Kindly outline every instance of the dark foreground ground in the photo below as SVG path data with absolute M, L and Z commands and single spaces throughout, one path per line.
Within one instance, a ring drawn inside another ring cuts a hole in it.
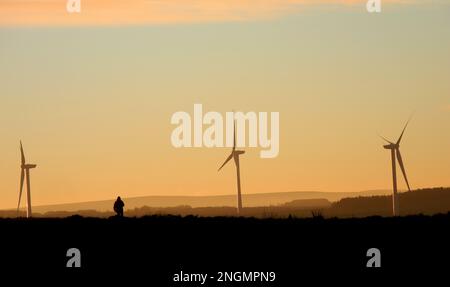
M 446 278 L 450 268 L 450 214 L 431 216 L 415 216 L 395 218 L 374 217 L 362 219 L 265 219 L 173 217 L 116 218 L 104 219 L 73 217 L 62 219 L 0 219 L 0 276 L 4 278 L 10 276 L 17 278 L 14 272 L 20 271 L 20 280 L 29 279 L 32 273 L 40 275 L 33 278 L 34 282 L 64 276 L 61 283 L 81 279 L 84 283 L 111 281 L 123 286 L 138 286 L 130 283 L 138 281 L 143 286 L 301 286 L 313 280 L 319 283 L 345 283 L 362 276 L 367 280 L 391 280 L 401 282 L 418 276 L 431 279 Z M 275 282 L 219 282 L 220 272 L 252 272 L 275 272 Z M 206 283 L 178 283 L 173 281 L 174 275 L 181 272 L 209 274 Z M 78 248 L 81 253 L 81 268 L 66 268 L 68 258 L 65 254 L 69 248 Z M 371 248 L 378 248 L 381 252 L 381 268 L 367 268 L 367 250 Z

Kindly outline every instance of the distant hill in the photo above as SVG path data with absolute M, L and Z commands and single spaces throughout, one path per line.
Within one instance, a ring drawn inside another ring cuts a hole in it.
M 286 217 L 294 214 L 303 217 L 307 217 L 311 215 L 311 210 L 319 210 L 330 207 L 331 203 L 325 199 L 309 199 L 305 200 L 297 200 L 280 205 L 251 207 L 245 207 L 242 212 L 241 216 L 265 218 Z M 127 217 L 140 217 L 150 215 L 170 215 L 185 216 L 192 215 L 205 217 L 218 216 L 236 216 L 236 207 L 228 207 L 224 206 L 214 207 L 198 207 L 194 208 L 187 205 L 181 205 L 173 207 L 151 207 L 145 206 L 133 209 L 129 209 L 125 212 Z M 67 217 L 75 215 L 86 217 L 99 217 L 106 218 L 116 215 L 111 211 L 83 210 L 77 210 L 75 211 L 48 211 L 44 213 L 33 212 L 33 217 Z M 4 211 L 0 211 L 0 217 L 8 217 L 13 218 L 17 217 L 17 212 L 14 210 L 8 210 Z M 25 217 L 27 212 L 21 211 L 19 214 L 20 217 Z
M 392 216 L 392 195 L 361 196 L 373 193 L 367 192 L 365 193 L 357 193 L 357 197 L 343 198 L 335 202 L 331 202 L 327 199 L 296 199 L 278 204 L 270 204 L 255 206 L 245 206 L 241 215 L 249 217 L 266 218 L 309 217 L 324 217 L 328 218 L 335 217 L 344 218 L 349 217 Z M 400 216 L 421 214 L 430 215 L 441 213 L 445 214 L 450 212 L 450 188 L 431 188 L 399 193 L 400 207 Z M 127 209 L 125 214 L 129 217 L 139 217 L 149 215 L 175 215 L 184 216 L 193 215 L 206 217 L 217 216 L 236 216 L 236 206 L 217 206 L 195 207 L 185 204 L 176 206 L 166 207 L 144 206 Z M 64 210 L 59 206 L 55 206 L 56 211 L 34 212 L 34 217 L 66 217 L 74 215 L 80 215 L 86 217 L 109 217 L 115 214 L 109 210 L 102 211 L 91 209 Z M 275 198 L 275 194 L 260 194 L 249 196 L 257 199 L 253 203 Z M 16 211 L 10 210 L 8 211 L 0 211 L 0 217 L 17 217 Z M 289 193 L 282 199 L 286 200 L 291 196 L 297 197 L 306 195 L 305 193 Z M 310 193 L 316 196 L 323 195 L 327 193 Z M 21 211 L 20 216 L 25 216 L 25 212 Z
M 373 190 L 375 191 L 351 192 L 290 192 L 270 193 L 248 194 L 243 194 L 243 203 L 245 207 L 271 206 L 278 205 L 297 200 L 324 199 L 333 202 L 345 198 L 363 196 L 386 195 L 390 191 L 382 190 Z M 232 194 L 231 195 L 213 196 L 151 196 L 127 198 L 123 199 L 126 205 L 125 209 L 134 209 L 146 206 L 155 208 L 164 207 L 189 206 L 194 208 L 201 207 L 236 207 L 236 195 Z M 68 211 L 70 212 L 82 210 L 94 210 L 102 212 L 111 211 L 115 199 L 110 200 L 86 202 L 52 205 L 38 206 L 33 207 L 33 212 L 42 213 L 53 211 Z

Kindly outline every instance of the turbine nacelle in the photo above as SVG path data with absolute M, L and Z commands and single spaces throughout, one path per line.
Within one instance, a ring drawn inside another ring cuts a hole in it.
M 400 144 L 403 137 L 405 131 L 409 123 L 411 118 L 407 121 L 407 122 L 402 131 L 399 138 L 398 139 L 396 143 L 393 142 L 380 135 L 381 138 L 389 144 L 382 146 L 386 149 L 397 149 L 397 151 L 400 147 Z
M 382 146 L 386 149 L 395 150 L 395 149 L 399 149 L 399 145 L 397 145 L 392 143 L 390 144 Z
M 35 164 L 25 164 L 20 166 L 22 167 L 20 168 L 25 169 L 32 169 L 37 167 L 37 165 Z

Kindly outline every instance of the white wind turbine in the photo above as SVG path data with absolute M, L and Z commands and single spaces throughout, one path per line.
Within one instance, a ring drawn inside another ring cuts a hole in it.
M 25 155 L 23 149 L 22 142 L 20 142 L 21 160 L 21 169 L 20 190 L 17 211 L 19 215 L 19 211 L 20 205 L 22 192 L 25 178 L 26 178 L 27 188 L 27 218 L 29 218 L 32 216 L 31 201 L 31 196 L 30 175 L 30 169 L 36 168 L 37 165 L 33 164 L 27 164 L 26 162 Z
M 402 157 L 400 151 L 400 144 L 404 133 L 408 125 L 409 121 L 408 121 L 405 126 L 399 138 L 396 143 L 390 141 L 383 137 L 382 137 L 388 144 L 383 146 L 385 147 L 383 148 L 391 150 L 392 169 L 393 179 L 393 194 L 392 198 L 393 204 L 393 215 L 396 216 L 400 214 L 399 207 L 399 203 L 397 189 L 397 185 L 396 162 L 396 158 L 400 166 L 401 170 L 409 191 L 411 191 L 409 183 L 407 177 Z
M 233 147 L 231 153 L 229 156 L 218 170 L 219 171 L 233 158 L 236 166 L 237 176 L 237 191 L 238 189 L 237 198 L 237 213 L 240 214 L 242 210 L 242 201 L 241 190 L 240 173 L 240 169 L 239 156 L 245 153 L 245 151 L 236 150 L 236 129 L 235 124 L 234 122 L 233 131 L 233 138 L 234 136 Z

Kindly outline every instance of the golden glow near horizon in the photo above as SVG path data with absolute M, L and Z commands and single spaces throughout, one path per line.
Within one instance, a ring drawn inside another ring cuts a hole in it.
M 402 142 L 402 154 L 412 188 L 450 186 L 450 81 L 450 10 L 447 2 L 426 1 L 421 4 L 384 4 L 382 13 L 370 14 L 365 11 L 364 1 L 319 1 L 321 5 L 308 5 L 314 1 L 287 1 L 262 1 L 256 6 L 244 1 L 188 1 L 182 10 L 179 1 L 145 1 L 146 5 L 157 5 L 149 21 L 143 11 L 132 25 L 110 25 L 109 17 L 127 15 L 120 24 L 129 23 L 130 7 L 103 12 L 112 14 L 96 22 L 90 8 L 108 1 L 82 1 L 82 22 L 67 20 L 68 15 L 53 16 L 53 5 L 65 1 L 0 1 L 0 208 L 14 208 L 17 204 L 20 174 L 19 140 L 23 141 L 27 160 L 38 165 L 31 175 L 33 205 L 97 200 L 146 195 L 216 195 L 237 193 L 234 166 L 225 166 L 219 175 L 217 170 L 231 148 L 174 148 L 170 137 L 175 127 L 170 119 L 177 110 L 193 113 L 194 103 L 202 104 L 205 110 L 224 114 L 230 111 L 279 112 L 280 135 L 278 157 L 262 160 L 259 148 L 245 148 L 246 153 L 240 157 L 242 193 L 301 191 L 356 191 L 374 189 L 391 189 L 390 156 L 378 134 L 395 141 L 411 112 L 416 111 Z M 39 16 L 29 14 L 37 7 L 43 11 Z M 399 177 L 399 189 L 405 189 L 405 183 Z M 115 1 L 119 3 L 139 3 L 134 1 Z

